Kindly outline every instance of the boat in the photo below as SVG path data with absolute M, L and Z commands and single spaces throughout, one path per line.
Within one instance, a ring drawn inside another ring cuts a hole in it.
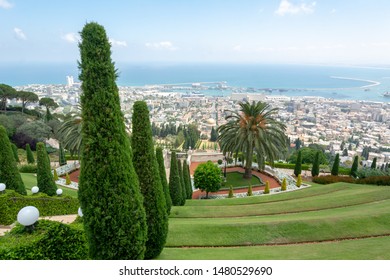
M 390 99 L 390 92 L 388 91 L 382 94 L 384 95 L 381 96 L 385 97 L 389 97 Z

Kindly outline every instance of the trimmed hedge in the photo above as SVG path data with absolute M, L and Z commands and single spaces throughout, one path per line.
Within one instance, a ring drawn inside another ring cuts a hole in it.
M 55 197 L 50 197 L 43 193 L 39 193 L 33 196 L 24 196 L 19 194 L 12 190 L 6 190 L 5 194 L 0 195 L 0 225 L 9 225 L 15 222 L 18 213 L 23 207 L 28 206 L 35 206 L 39 211 L 41 216 L 50 216 L 59 215 L 76 214 L 79 207 L 79 203 L 78 199 L 67 196 Z
M 364 178 L 359 179 L 355 179 L 351 177 L 339 176 L 335 176 L 329 175 L 327 176 L 321 176 L 313 178 L 313 182 L 320 184 L 330 184 L 340 182 L 342 182 L 360 184 L 375 185 L 390 186 L 390 176 L 375 176 Z
M 22 164 L 24 165 L 19 165 L 18 168 L 19 172 L 22 173 L 37 173 L 37 165 L 35 164 Z
M 295 168 L 295 164 L 285 163 L 274 163 L 274 167 L 277 168 L 289 169 L 293 169 Z M 301 166 L 302 170 L 310 170 L 310 165 L 308 164 L 302 164 Z M 269 164 L 268 162 L 267 164 Z
M 0 260 L 83 260 L 88 258 L 88 248 L 83 228 L 76 223 L 68 225 L 57 222 L 45 220 L 39 220 L 36 224 L 33 233 L 27 233 L 24 226 L 19 224 L 6 235 L 0 239 Z

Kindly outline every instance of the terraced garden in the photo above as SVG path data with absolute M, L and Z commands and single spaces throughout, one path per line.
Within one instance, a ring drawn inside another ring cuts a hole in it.
M 172 208 L 169 224 L 169 232 L 166 246 L 159 258 L 164 259 L 348 259 L 390 259 L 390 187 L 370 186 L 338 183 L 331 185 L 315 185 L 306 189 L 274 195 L 216 200 L 197 200 L 187 201 L 185 206 Z

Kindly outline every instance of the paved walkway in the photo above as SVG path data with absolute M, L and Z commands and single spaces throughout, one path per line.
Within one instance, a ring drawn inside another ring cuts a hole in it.
M 260 172 L 252 170 L 252 174 L 253 174 L 261 178 L 261 179 L 264 183 L 268 180 L 270 189 L 276 188 L 280 187 L 280 185 L 277 180 L 276 180 L 272 177 L 264 174 Z M 231 167 L 226 169 L 228 173 L 229 172 L 237 172 L 244 173 L 244 168 L 240 167 Z M 198 199 L 202 196 L 206 196 L 206 192 L 203 192 L 199 190 L 193 192 L 193 194 L 192 198 L 194 199 Z M 230 190 L 222 190 L 217 192 L 211 193 L 209 193 L 209 195 L 222 194 L 228 194 Z M 233 193 L 245 193 L 247 192 L 247 188 L 241 188 L 243 189 L 239 189 L 233 190 Z M 260 186 L 262 187 L 253 187 L 251 191 L 255 191 L 264 190 L 265 186 Z

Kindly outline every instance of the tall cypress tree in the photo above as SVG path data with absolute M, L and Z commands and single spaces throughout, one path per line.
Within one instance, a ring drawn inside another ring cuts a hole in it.
M 59 162 L 60 166 L 66 165 L 67 164 L 65 156 L 65 153 L 61 143 L 59 145 Z
M 145 258 L 150 259 L 157 257 L 161 252 L 165 244 L 168 230 L 168 217 L 166 209 L 166 204 L 153 144 L 152 133 L 149 116 L 149 111 L 147 105 L 144 101 L 136 101 L 133 106 L 132 125 L 132 135 L 131 139 L 133 154 L 133 164 L 137 174 L 141 191 L 144 198 L 144 206 L 146 213 L 146 218 L 148 227 Z
M 186 190 L 186 198 L 188 199 L 192 199 L 192 190 L 189 172 L 189 169 L 186 160 L 184 160 L 183 163 L 183 178 L 185 182 Z
M 376 156 L 373 160 L 372 164 L 371 165 L 371 169 L 376 169 L 377 165 L 377 160 Z
M 29 144 L 26 144 L 25 148 L 26 148 L 27 163 L 28 162 L 30 164 L 34 164 L 35 162 L 35 160 Z
M 357 175 L 358 165 L 358 156 L 355 156 L 354 159 L 351 169 L 351 171 L 350 176 L 354 177 L 355 179 Z
M 104 28 L 95 22 L 85 24 L 81 34 L 81 41 L 79 45 L 81 60 L 79 64 L 82 93 L 81 97 L 82 117 L 83 122 L 82 133 L 81 165 L 78 196 L 81 206 L 85 231 L 89 246 L 89 254 L 92 259 L 143 259 L 144 257 L 147 234 L 146 216 L 138 181 L 132 162 L 132 152 L 129 139 L 125 131 L 124 117 L 121 111 L 118 90 L 116 83 L 117 73 L 111 58 L 111 47 Z
M 338 176 L 339 168 L 340 159 L 339 158 L 339 153 L 337 153 L 336 156 L 333 166 L 332 165 L 331 175 L 336 176 Z
M 302 168 L 302 156 L 301 151 L 298 151 L 297 161 L 295 165 L 294 172 L 295 176 L 299 176 L 297 175 L 301 174 Z
M 314 163 L 313 161 L 313 166 L 311 172 L 312 176 L 314 177 L 319 175 L 319 165 L 320 167 L 319 160 L 319 156 L 320 152 L 318 151 L 315 156 Z
M 177 162 L 179 178 L 180 178 L 180 183 L 182 191 L 182 197 L 181 195 L 182 200 L 181 201 L 181 205 L 185 205 L 185 203 L 187 196 L 186 191 L 186 187 L 183 176 L 182 164 L 180 159 L 178 159 Z
M 14 157 L 16 162 L 18 163 L 20 162 L 18 154 L 18 150 L 15 144 L 11 143 L 11 145 Z
M 169 185 L 170 192 L 172 203 L 172 205 L 176 206 L 180 206 L 182 202 L 182 191 L 178 169 L 177 161 L 176 156 L 176 152 L 172 151 L 171 156 L 170 168 Z
M 157 147 L 156 150 L 156 157 L 158 165 L 160 178 L 161 178 L 161 182 L 163 189 L 166 202 L 166 205 L 167 213 L 169 216 L 172 205 L 172 202 L 169 190 L 168 182 L 167 180 L 164 162 L 162 149 L 161 147 Z
M 36 144 L 37 154 L 37 185 L 40 191 L 40 192 L 45 193 L 50 196 L 56 195 L 57 186 L 56 186 L 53 175 L 51 172 L 51 169 L 49 159 L 46 148 L 44 143 L 40 142 Z
M 27 194 L 25 187 L 19 172 L 17 166 L 10 142 L 8 136 L 6 129 L 0 125 L 0 183 L 4 183 L 6 185 L 7 189 L 14 190 L 19 193 L 25 195 Z

